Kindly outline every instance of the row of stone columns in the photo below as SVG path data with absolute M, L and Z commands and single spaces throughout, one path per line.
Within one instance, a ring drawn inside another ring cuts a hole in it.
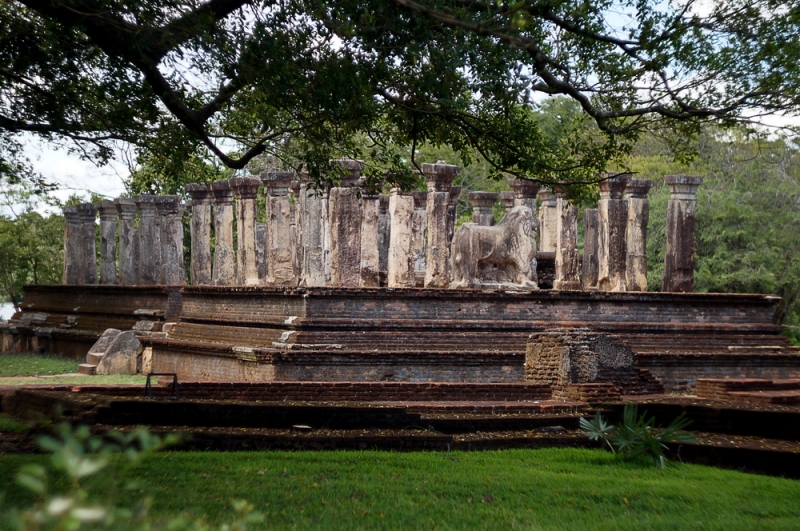
M 193 284 L 358 287 L 379 287 L 384 276 L 389 287 L 447 287 L 449 283 L 449 247 L 455 224 L 455 205 L 460 189 L 451 186 L 460 168 L 442 163 L 424 164 L 422 168 L 429 191 L 408 193 L 393 188 L 389 196 L 364 192 L 359 185 L 363 162 L 346 159 L 336 161 L 341 173 L 341 183 L 326 192 L 312 189 L 309 183 L 297 182 L 293 173 L 271 172 L 262 174 L 260 178 L 236 178 L 207 185 L 190 184 L 185 188 L 192 199 L 192 248 L 191 278 Z M 262 182 L 266 193 L 266 224 L 256 223 L 256 193 Z M 235 196 L 237 249 L 233 250 L 234 229 L 232 203 Z M 215 244 L 214 257 L 210 255 L 212 224 Z
M 142 195 L 132 198 L 118 198 L 113 201 L 105 200 L 97 204 L 83 204 L 64 208 L 65 225 L 63 283 L 68 284 L 138 284 L 142 285 L 163 284 L 181 284 L 184 280 L 182 207 L 179 195 Z M 98 212 L 99 216 L 100 249 L 99 278 L 98 270 L 95 227 Z
M 634 179 L 625 174 L 608 177 L 599 183 L 600 198 L 596 209 L 585 209 L 584 214 L 585 241 L 582 267 L 579 272 L 576 235 L 577 227 L 577 210 L 575 206 L 567 204 L 560 194 L 556 194 L 557 229 L 555 289 L 598 289 L 604 291 L 647 291 L 647 258 L 646 249 L 649 208 L 648 193 L 653 184 L 652 180 Z M 665 183 L 670 187 L 666 233 L 665 266 L 662 292 L 693 292 L 694 246 L 694 216 L 695 192 L 703 180 L 698 177 L 679 175 L 665 176 Z M 542 241 L 545 241 L 546 227 L 542 227 Z

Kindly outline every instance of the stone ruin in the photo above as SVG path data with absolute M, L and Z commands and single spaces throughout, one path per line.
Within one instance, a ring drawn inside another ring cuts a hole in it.
M 474 218 L 455 231 L 459 187 L 452 186 L 460 168 L 440 162 L 421 165 L 428 191 L 408 193 L 393 188 L 388 195 L 369 193 L 360 187 L 363 165 L 360 161 L 340 160 L 341 184 L 318 192 L 300 176 L 283 171 L 185 187 L 190 200 L 183 204 L 178 196 L 141 196 L 66 208 L 64 286 L 26 286 L 24 310 L 2 328 L 3 350 L 31 351 L 38 347 L 83 356 L 90 350 L 86 370 L 171 372 L 183 379 L 230 381 L 352 381 L 525 383 L 547 379 L 556 397 L 616 396 L 664 387 L 667 391 L 692 389 L 698 377 L 800 377 L 800 358 L 772 320 L 778 299 L 768 295 L 692 294 L 695 192 L 702 179 L 681 174 L 664 178 L 670 190 L 663 292 L 647 293 L 646 235 L 651 181 L 610 174 L 601 183 L 597 209 L 584 209 L 584 253 L 577 247 L 578 211 L 558 190 L 543 189 L 532 181 L 510 180 L 513 193 L 470 192 Z M 190 262 L 185 268 L 183 250 L 183 212 L 189 212 Z M 501 198 L 507 215 L 495 224 L 492 208 Z M 100 212 L 99 269 L 95 245 L 96 215 Z M 266 213 L 258 215 L 258 192 L 264 186 Z
M 186 285 L 367 288 L 472 288 L 481 287 L 538 289 L 537 258 L 554 263 L 553 290 L 647 291 L 646 231 L 649 215 L 648 192 L 653 182 L 616 174 L 601 181 L 597 208 L 584 210 L 585 238 L 584 253 L 578 253 L 577 208 L 558 191 L 554 193 L 530 181 L 510 180 L 513 191 L 503 194 L 507 215 L 495 225 L 493 209 L 501 194 L 486 192 L 469 192 L 473 210 L 472 221 L 455 232 L 455 205 L 461 189 L 452 186 L 460 168 L 442 162 L 421 165 L 428 192 L 405 192 L 394 188 L 389 195 L 365 193 L 360 187 L 361 161 L 338 160 L 343 175 L 338 186 L 320 192 L 291 172 L 266 172 L 259 177 L 238 177 L 212 184 L 187 184 L 188 203 L 173 195 L 145 195 L 65 208 L 65 253 L 63 283 L 67 285 Z M 669 203 L 663 292 L 692 292 L 694 196 L 701 178 L 678 175 L 664 178 L 672 193 Z M 183 255 L 183 212 L 189 210 L 191 251 L 188 280 Z M 266 199 L 266 223 L 258 223 L 257 195 L 262 183 Z M 94 233 L 97 212 L 100 216 L 100 256 L 98 276 Z

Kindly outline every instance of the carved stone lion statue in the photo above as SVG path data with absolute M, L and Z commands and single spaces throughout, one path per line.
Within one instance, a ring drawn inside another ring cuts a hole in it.
M 451 288 L 492 287 L 538 289 L 536 253 L 537 249 L 535 238 L 539 223 L 531 209 L 525 206 L 515 206 L 496 226 L 485 226 L 469 223 L 462 225 L 454 236 L 451 246 Z

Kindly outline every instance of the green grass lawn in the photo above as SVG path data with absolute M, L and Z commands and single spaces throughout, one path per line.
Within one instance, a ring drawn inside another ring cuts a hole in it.
M 133 384 L 145 386 L 146 377 L 141 375 L 108 375 L 54 376 L 64 374 L 77 373 L 79 361 L 68 359 L 51 354 L 23 353 L 25 354 L 0 354 L 0 377 L 9 378 L 20 377 L 20 380 L 11 379 L 3 380 L 0 384 L 5 385 L 82 385 Z M 46 377 L 47 378 L 31 379 L 28 377 Z
M 37 354 L 33 353 L 9 354 L 5 353 L 0 355 L 0 377 L 29 376 L 36 376 L 55 375 L 67 373 L 75 373 L 78 369 L 78 361 L 61 357 L 53 354 Z
M 397 453 L 376 451 L 219 453 L 165 452 L 146 456 L 134 465 L 123 465 L 121 459 L 89 484 L 93 495 L 111 495 L 130 504 L 148 494 L 153 500 L 151 514 L 163 519 L 181 514 L 216 526 L 232 519 L 231 499 L 248 499 L 266 518 L 260 529 L 460 529 L 701 530 L 797 529 L 800 521 L 800 482 L 693 465 L 678 465 L 661 471 L 648 462 L 625 462 L 602 450 L 548 449 L 456 453 L 428 452 Z M 46 456 L 0 455 L 0 489 L 7 491 L 6 502 L 20 507 L 33 502 L 26 492 L 12 484 L 14 471 L 27 462 L 46 462 Z

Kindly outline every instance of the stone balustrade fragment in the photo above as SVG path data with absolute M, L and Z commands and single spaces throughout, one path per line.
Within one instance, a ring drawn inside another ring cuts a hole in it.
M 98 208 L 100 220 L 100 283 L 113 285 L 118 283 L 117 267 L 117 223 L 118 213 L 114 202 L 109 200 L 103 200 L 98 204 Z
M 428 191 L 426 201 L 427 239 L 425 265 L 424 288 L 448 288 L 450 283 L 450 245 L 452 240 L 450 204 L 455 209 L 452 192 L 452 184 L 460 172 L 460 167 L 447 164 L 442 161 L 431 164 L 422 164 L 422 172 L 425 177 Z
M 598 286 L 601 291 L 626 291 L 626 231 L 628 214 L 626 205 L 622 196 L 629 179 L 628 174 L 619 174 L 607 177 L 599 183 L 600 198 L 598 202 L 598 213 L 600 228 L 600 235 L 598 249 Z
M 599 264 L 598 259 L 599 233 L 599 215 L 597 209 L 584 209 L 584 251 L 583 256 L 581 281 L 584 290 L 597 289 L 598 285 Z
M 391 229 L 388 261 L 387 284 L 389 288 L 413 288 L 416 284 L 414 272 L 413 235 L 414 202 L 412 194 L 403 194 L 399 188 L 392 188 L 389 203 L 389 210 Z
M 213 283 L 212 273 L 211 239 L 213 194 L 207 184 L 195 183 L 189 183 L 184 187 L 191 199 L 191 209 L 190 232 L 191 241 L 190 260 L 190 280 L 193 285 L 209 285 Z
M 215 286 L 230 286 L 235 285 L 237 280 L 236 261 L 236 255 L 234 247 L 233 236 L 234 215 L 233 210 L 233 192 L 228 181 L 218 181 L 210 184 L 213 197 L 214 228 L 215 238 L 214 260 L 212 270 L 212 281 Z
M 293 286 L 298 284 L 298 275 L 295 269 L 294 256 L 292 252 L 291 229 L 291 207 L 289 195 L 289 185 L 296 176 L 291 172 L 268 172 L 261 175 L 267 196 L 266 247 L 266 284 L 277 286 Z
M 114 203 L 118 213 L 119 251 L 119 282 L 123 285 L 135 285 L 138 281 L 139 240 L 138 235 L 138 231 L 135 226 L 136 213 L 137 209 L 135 202 L 129 198 L 115 198 Z
M 662 292 L 692 292 L 694 288 L 694 223 L 696 208 L 696 191 L 702 183 L 701 177 L 680 174 L 665 176 L 665 183 L 670 189 L 670 197 L 667 208 L 667 219 L 664 275 L 662 283 Z
M 539 250 L 542 252 L 556 252 L 556 248 L 558 235 L 558 222 L 559 216 L 557 208 L 557 196 L 550 189 L 544 188 L 540 188 L 537 193 L 541 204 L 538 215 L 540 223 L 540 241 Z
M 64 259 L 62 283 L 69 285 L 77 285 L 83 283 L 83 275 L 82 270 L 84 262 L 83 237 L 83 231 L 81 217 L 77 206 L 67 206 L 62 209 L 65 220 L 64 245 Z
M 473 207 L 472 222 L 479 225 L 488 226 L 494 225 L 494 220 L 493 207 L 499 197 L 499 193 L 480 191 L 474 191 L 468 193 L 468 199 L 472 204 Z
M 239 285 L 255 286 L 259 284 L 259 279 L 256 255 L 256 233 L 257 199 L 258 190 L 262 181 L 256 177 L 234 177 L 228 180 L 236 200 L 237 249 L 236 258 L 237 280 Z
M 647 226 L 649 218 L 649 208 L 648 193 L 654 181 L 641 179 L 630 179 L 625 190 L 625 197 L 627 205 L 628 215 L 626 231 L 626 291 L 647 291 Z

